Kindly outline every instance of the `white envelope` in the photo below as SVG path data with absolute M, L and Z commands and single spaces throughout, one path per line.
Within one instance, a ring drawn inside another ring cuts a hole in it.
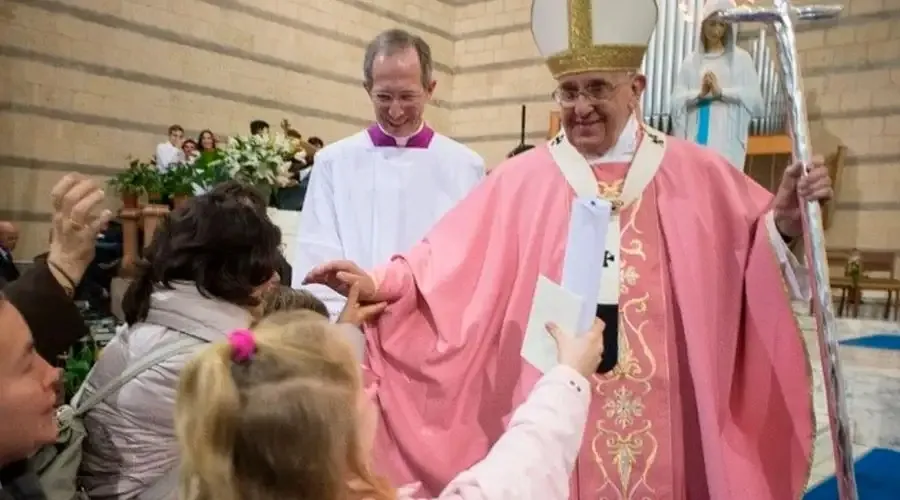
M 583 197 L 573 200 L 569 234 L 564 260 L 562 285 L 557 284 L 542 275 L 538 277 L 521 353 L 523 358 L 538 369 L 545 372 L 557 365 L 557 348 L 553 339 L 546 330 L 546 323 L 555 322 L 562 330 L 575 335 L 584 333 L 592 326 L 596 313 L 597 298 L 599 294 L 603 269 L 603 257 L 611 211 L 610 203 L 595 197 Z
M 584 300 L 542 275 L 538 277 L 531 311 L 526 328 L 521 354 L 525 360 L 543 373 L 547 372 L 558 364 L 558 350 L 554 340 L 546 330 L 546 323 L 551 322 L 555 323 L 566 332 L 573 332 L 577 331 L 579 315 L 583 305 Z
M 587 331 L 592 325 L 596 315 L 597 300 L 600 294 L 604 255 L 611 214 L 611 203 L 596 197 L 579 197 L 573 201 L 568 238 L 564 260 L 561 286 L 584 300 L 580 310 L 577 327 L 573 334 L 580 334 Z

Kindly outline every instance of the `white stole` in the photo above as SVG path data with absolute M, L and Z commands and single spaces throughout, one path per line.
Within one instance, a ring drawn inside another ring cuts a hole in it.
M 622 192 L 618 199 L 622 203 L 611 215 L 607 232 L 605 254 L 601 248 L 597 252 L 598 258 L 607 258 L 612 260 L 602 274 L 600 290 L 597 303 L 604 305 L 618 305 L 620 289 L 620 246 L 621 234 L 620 211 L 638 200 L 659 169 L 665 152 L 666 139 L 664 134 L 641 124 L 643 134 L 626 176 Z M 561 131 L 549 144 L 550 153 L 561 172 L 578 197 L 600 196 L 599 186 L 592 168 L 585 158 L 576 150 Z

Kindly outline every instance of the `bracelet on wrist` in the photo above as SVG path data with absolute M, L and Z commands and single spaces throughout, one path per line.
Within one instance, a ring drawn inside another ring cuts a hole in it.
M 47 260 L 48 265 L 66 281 L 66 283 L 61 283 L 62 287 L 67 291 L 70 296 L 73 295 L 77 285 L 72 277 L 62 269 L 62 267 L 50 260 Z

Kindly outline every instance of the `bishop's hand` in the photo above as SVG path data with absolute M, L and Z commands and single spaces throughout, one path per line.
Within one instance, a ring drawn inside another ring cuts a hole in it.
M 386 302 L 381 302 L 364 304 L 360 302 L 359 295 L 360 285 L 358 281 L 351 285 L 345 306 L 340 315 L 337 321 L 338 323 L 349 324 L 359 327 L 368 322 L 376 318 L 386 308 Z
M 310 271 L 304 279 L 303 284 L 320 284 L 328 287 L 345 297 L 349 297 L 351 289 L 356 284 L 358 291 L 357 300 L 364 302 L 372 302 L 376 300 L 376 286 L 372 277 L 353 262 L 348 260 L 336 260 L 318 266 Z
M 563 331 L 554 323 L 547 323 L 546 328 L 557 344 L 559 363 L 573 368 L 588 380 L 596 372 L 601 360 L 604 348 L 603 335 L 605 325 L 600 319 L 595 319 L 591 329 L 578 337 Z
M 774 201 L 774 215 L 776 226 L 780 233 L 789 238 L 799 237 L 802 233 L 802 219 L 801 202 L 815 201 L 824 202 L 832 198 L 833 194 L 832 182 L 827 168 L 822 157 L 815 157 L 808 174 L 803 176 L 803 165 L 797 162 L 789 166 L 785 171 Z

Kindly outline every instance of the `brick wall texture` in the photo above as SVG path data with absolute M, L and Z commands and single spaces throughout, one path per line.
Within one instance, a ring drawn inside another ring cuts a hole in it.
M 179 123 L 193 136 L 207 126 L 222 134 L 246 133 L 251 119 L 264 119 L 274 125 L 286 117 L 305 135 L 317 135 L 330 142 L 355 132 L 371 121 L 371 106 L 361 87 L 361 63 L 364 44 L 381 30 L 400 26 L 426 38 L 433 48 L 438 88 L 426 115 L 435 128 L 472 146 L 493 166 L 518 142 L 520 104 L 528 105 L 527 140 L 538 143 L 546 133 L 554 85 L 535 49 L 529 29 L 531 0 L 265 0 L 0 0 L 0 219 L 12 219 L 23 228 L 20 259 L 41 252 L 49 229 L 47 192 L 64 171 L 77 170 L 103 179 L 123 167 L 128 154 L 151 154 L 170 124 Z M 820 26 L 799 34 L 816 150 L 833 150 L 837 144 L 847 145 L 851 153 L 843 176 L 838 211 L 829 237 L 836 245 L 900 249 L 900 0 L 848 0 L 844 19 L 837 25 Z

